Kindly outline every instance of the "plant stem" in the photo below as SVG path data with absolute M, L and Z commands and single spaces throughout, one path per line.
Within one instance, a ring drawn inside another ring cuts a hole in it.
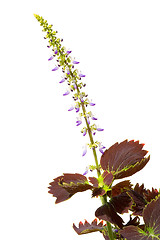
M 107 225 L 108 235 L 110 239 L 110 240 L 114 240 L 114 237 L 111 224 L 109 223 L 111 222 L 107 222 Z
M 86 112 L 85 107 L 83 102 L 81 102 L 82 109 L 86 124 L 90 140 L 90 141 L 93 146 L 94 142 L 91 130 L 86 117 L 85 114 L 86 116 Z M 95 161 L 98 178 L 101 174 L 99 167 L 97 155 L 95 147 L 92 148 Z M 107 221 L 107 225 L 108 235 L 110 239 L 110 240 L 114 240 L 114 237 L 112 229 L 111 223 Z M 107 204 L 107 196 L 103 195 L 105 196 L 100 197 L 101 201 L 103 205 L 106 204 Z M 79 95 L 80 92 L 78 86 L 77 87 L 77 91 Z

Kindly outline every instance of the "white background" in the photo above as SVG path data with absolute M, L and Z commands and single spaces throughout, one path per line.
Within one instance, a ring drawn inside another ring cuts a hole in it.
M 15 240 L 92 239 L 102 238 L 98 232 L 90 235 L 78 236 L 72 229 L 72 223 L 86 219 L 91 222 L 94 218 L 94 212 L 100 205 L 100 201 L 96 199 L 91 199 L 91 192 L 87 192 L 73 196 L 71 200 L 55 205 L 55 199 L 47 193 L 48 184 L 54 178 L 64 173 L 73 173 L 78 172 L 82 174 L 88 164 L 94 164 L 92 153 L 88 153 L 84 158 L 81 157 L 83 145 L 88 141 L 88 137 L 82 137 L 80 131 L 82 127 L 75 127 L 76 113 L 67 111 L 73 102 L 71 96 L 62 97 L 67 87 L 65 83 L 61 85 L 57 82 L 61 81 L 61 72 L 52 72 L 51 69 L 55 66 L 54 62 L 47 62 L 51 52 L 47 47 L 47 42 L 33 13 L 41 15 L 47 20 L 64 40 L 63 44 L 72 51 L 72 56 L 81 63 L 78 67 L 86 76 L 85 80 L 87 84 L 86 92 L 96 105 L 92 111 L 98 119 L 98 126 L 104 128 L 104 132 L 97 134 L 95 140 L 101 141 L 107 148 L 116 142 L 120 142 L 126 139 L 134 139 L 146 144 L 145 148 L 151 155 L 151 160 L 143 170 L 131 177 L 132 183 L 145 183 L 146 188 L 154 187 L 159 188 L 159 153 L 160 117 L 159 113 L 160 97 L 160 9 L 160 2 L 155 0 L 113 1 L 102 0 L 98 1 L 88 0 L 75 1 L 71 0 L 55 1 L 16 1 L 3 1 L 0 8 L 1 34 L 0 55 L 1 59 L 0 96 L 0 175 L 1 192 L 0 205 L 0 218 L 1 224 L 0 238 L 4 240 L 17 239 Z

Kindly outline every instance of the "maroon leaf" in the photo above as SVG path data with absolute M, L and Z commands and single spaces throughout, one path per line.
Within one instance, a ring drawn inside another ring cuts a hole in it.
M 102 196 L 106 193 L 104 189 L 102 188 L 94 188 L 92 193 L 92 197 L 95 197 Z
M 92 186 L 87 182 L 87 178 L 85 176 L 75 173 L 77 174 L 65 174 L 54 179 L 54 181 L 49 184 L 52 186 L 49 186 L 49 193 L 53 194 L 53 196 L 57 198 L 55 203 L 59 203 L 68 199 L 78 192 L 82 192 L 92 188 Z
M 134 226 L 128 226 L 123 228 L 125 229 L 121 230 L 120 229 L 120 234 L 125 238 L 128 240 L 155 240 L 160 239 L 160 197 L 157 197 L 156 200 L 152 200 L 152 202 L 148 204 L 145 208 L 143 212 L 143 217 L 145 225 L 144 231 L 138 227 Z
M 79 224 L 79 227 L 76 227 L 74 223 L 73 226 L 73 227 L 75 231 L 76 231 L 78 235 L 90 233 L 98 231 L 102 232 L 103 229 L 105 225 L 103 225 L 103 221 L 101 221 L 98 225 L 97 223 L 97 219 L 94 219 L 90 225 L 85 219 L 85 221 L 84 225 L 81 221 Z
M 151 202 L 151 200 L 155 199 L 159 194 L 160 196 L 160 194 L 157 189 L 152 188 L 152 191 L 150 191 L 149 188 L 145 194 L 144 192 L 145 199 L 148 201 L 146 202 Z
M 122 230 L 120 230 L 120 233 L 125 239 L 130 240 L 152 240 L 152 237 L 147 236 L 149 235 L 146 236 L 144 231 L 144 233 L 141 232 L 141 229 L 136 226 L 128 226 L 126 227 Z
M 109 203 L 114 207 L 115 211 L 121 214 L 125 213 L 129 212 L 128 211 L 131 207 L 133 203 L 132 204 L 132 199 L 130 198 L 126 192 L 124 192 L 119 195 L 111 198 L 110 202 Z
M 102 175 L 104 184 L 108 185 L 108 186 L 112 183 L 113 179 L 113 174 L 108 172 L 109 171 L 105 171 Z
M 109 203 L 106 204 L 98 208 L 95 213 L 96 217 L 100 219 L 101 220 L 103 220 L 111 222 L 111 223 L 116 225 L 121 228 L 123 227 L 123 219 L 118 215 L 114 209 L 114 207 Z
M 89 181 L 93 184 L 93 187 L 98 188 L 98 179 L 94 177 L 89 177 Z
M 133 204 L 132 209 L 129 209 L 133 211 L 133 215 L 137 215 L 142 216 L 142 213 L 144 208 L 147 203 L 144 198 L 143 195 L 142 195 L 137 192 L 133 190 L 132 190 L 128 192 L 129 196 L 130 196 L 134 203 L 134 206 Z
M 139 144 L 139 141 L 134 142 L 133 140 L 128 142 L 128 140 L 126 140 L 120 143 L 116 143 L 109 148 L 109 149 L 105 151 L 101 158 L 101 166 L 103 169 L 113 173 L 116 179 L 125 177 L 130 176 L 139 171 L 146 165 L 150 158 L 144 159 L 144 157 L 147 153 L 147 151 L 142 149 L 144 145 L 145 144 Z
M 138 226 L 140 223 L 140 218 L 137 216 L 132 219 L 132 217 L 130 214 L 130 219 L 125 226 L 134 225 L 134 226 Z
M 155 199 L 157 200 L 152 200 L 145 208 L 143 212 L 143 215 L 144 221 L 147 226 L 148 227 L 153 228 L 154 232 L 154 234 L 159 234 L 159 238 L 160 236 L 160 197 L 159 197 L 157 198 Z
M 129 180 L 125 180 L 125 181 L 120 182 L 114 186 L 112 187 L 111 196 L 113 197 L 118 195 L 122 193 L 122 192 L 126 192 L 127 190 L 131 190 L 132 186 L 132 185 Z

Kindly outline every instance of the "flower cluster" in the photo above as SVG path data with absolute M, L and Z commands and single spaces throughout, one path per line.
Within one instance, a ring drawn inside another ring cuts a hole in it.
M 82 78 L 87 76 L 74 67 L 80 63 L 80 62 L 74 59 L 70 56 L 72 51 L 67 49 L 61 45 L 63 39 L 61 39 L 56 36 L 58 32 L 52 30 L 52 25 L 48 25 L 47 21 L 38 15 L 34 14 L 36 18 L 40 23 L 43 28 L 42 32 L 43 31 L 47 33 L 44 38 L 48 40 L 48 45 L 47 47 L 52 49 L 53 53 L 48 60 L 50 61 L 55 59 L 56 63 L 52 71 L 56 71 L 61 68 L 63 74 L 62 79 L 58 83 L 62 83 L 66 82 L 68 86 L 67 90 L 64 92 L 63 96 L 67 96 L 67 95 L 71 94 L 74 101 L 74 105 L 69 108 L 68 111 L 75 110 L 78 115 L 76 123 L 76 127 L 82 124 L 82 120 L 84 119 L 86 126 L 82 128 L 81 133 L 85 136 L 88 132 L 91 143 L 86 145 L 91 149 L 95 149 L 95 148 L 99 147 L 99 150 L 102 154 L 105 147 L 98 141 L 94 142 L 93 139 L 93 135 L 95 135 L 97 131 L 102 131 L 105 129 L 100 128 L 94 123 L 97 119 L 91 111 L 86 111 L 87 106 L 93 106 L 96 104 L 88 99 L 88 96 L 83 90 L 86 84 L 82 82 Z M 86 155 L 87 149 L 85 146 L 82 156 Z

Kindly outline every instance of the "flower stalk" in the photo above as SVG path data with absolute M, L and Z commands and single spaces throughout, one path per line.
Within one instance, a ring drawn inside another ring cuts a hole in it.
M 82 110 L 81 116 L 83 116 L 86 124 L 85 132 L 84 130 L 83 135 L 84 136 L 88 133 L 90 141 L 89 145 L 93 152 L 97 174 L 99 178 L 101 175 L 101 173 L 98 161 L 96 149 L 98 145 L 102 145 L 98 142 L 94 142 L 93 135 L 95 135 L 95 131 L 103 131 L 103 129 L 101 128 L 97 128 L 95 124 L 91 126 L 90 125 L 90 118 L 93 120 L 97 120 L 97 118 L 93 117 L 91 112 L 87 113 L 86 110 L 85 106 L 89 105 L 94 107 L 95 103 L 89 102 L 85 93 L 80 91 L 80 89 L 86 85 L 81 82 L 78 81 L 85 77 L 85 75 L 81 73 L 78 73 L 78 70 L 74 70 L 74 64 L 79 64 L 79 62 L 75 60 L 72 60 L 70 56 L 68 55 L 72 52 L 70 50 L 66 51 L 64 47 L 61 46 L 61 43 L 63 40 L 56 37 L 57 31 L 53 31 L 52 29 L 52 25 L 48 25 L 47 21 L 38 15 L 34 14 L 34 15 L 38 21 L 39 21 L 41 26 L 43 26 L 43 31 L 48 33 L 45 37 L 45 39 L 49 38 L 49 43 L 48 48 L 53 47 L 53 55 L 48 59 L 49 61 L 53 60 L 56 55 L 57 59 L 57 65 L 51 70 L 53 71 L 57 71 L 61 66 L 62 68 L 62 72 L 64 73 L 64 77 L 62 79 L 59 83 L 63 83 L 63 82 L 67 81 L 69 88 L 63 95 L 63 96 L 67 96 L 71 92 L 77 91 L 76 92 L 73 97 L 74 101 L 76 101 L 76 104 L 75 109 L 77 113 L 80 111 L 80 106 Z M 108 233 L 110 240 L 114 239 L 111 223 L 107 222 L 107 227 Z M 103 205 L 107 203 L 107 198 L 105 194 L 104 196 L 100 197 L 101 201 Z M 76 127 L 77 126 L 81 125 L 82 121 L 78 120 L 76 123 Z M 104 146 L 103 146 L 99 149 L 101 153 L 102 153 Z M 72 111 L 75 107 L 71 107 L 68 111 Z M 86 153 L 86 149 L 83 154 L 84 156 Z

